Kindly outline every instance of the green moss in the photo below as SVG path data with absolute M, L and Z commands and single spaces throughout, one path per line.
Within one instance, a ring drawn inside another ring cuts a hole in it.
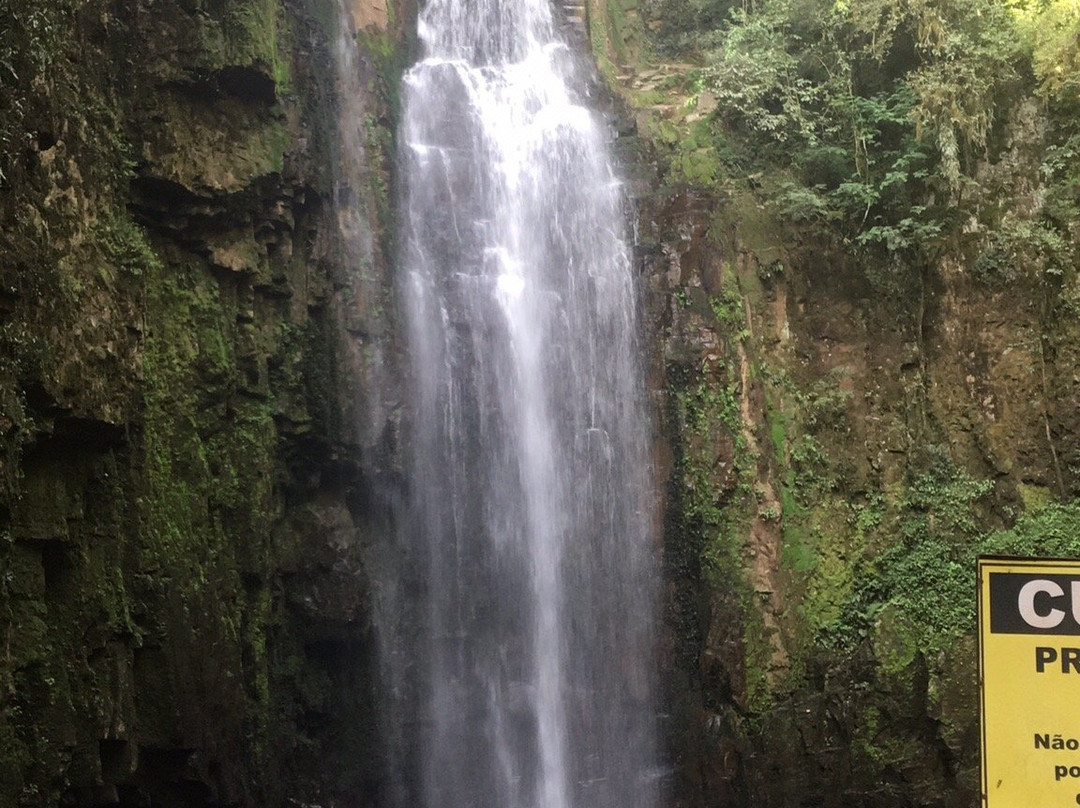
M 371 169 L 369 177 L 368 188 L 374 203 L 375 213 L 375 221 L 383 249 L 384 255 L 393 255 L 395 250 L 396 220 L 390 185 L 391 172 L 389 167 L 393 164 L 394 144 L 392 131 L 370 114 L 365 120 L 365 130 L 368 150 L 367 155 Z
M 1023 483 L 1019 483 L 1017 488 L 1024 506 L 1025 512 L 1033 514 L 1050 505 L 1054 501 L 1054 496 L 1050 489 L 1045 486 L 1032 485 Z
M 148 242 L 145 231 L 133 221 L 127 212 L 108 208 L 95 223 L 92 232 L 92 236 L 98 244 L 108 267 L 133 276 L 138 276 L 159 270 L 161 266 L 160 260 Z
M 907 613 L 897 602 L 891 602 L 881 609 L 874 626 L 873 645 L 875 658 L 880 662 L 886 672 L 895 673 L 903 670 L 913 662 L 917 654 L 922 650 L 919 644 L 921 631 L 918 626 L 913 624 L 912 614 Z
M 624 66 L 639 68 L 654 57 L 649 38 L 646 34 L 639 4 L 636 0 L 589 0 L 587 10 L 591 49 L 601 73 L 612 85 Z
M 753 486 L 758 460 L 749 443 L 747 429 L 742 418 L 742 391 L 738 383 L 729 380 L 740 378 L 739 346 L 747 337 L 742 298 L 729 268 L 725 291 L 707 301 L 718 326 L 725 331 L 728 356 L 724 363 L 705 372 L 689 372 L 674 392 L 681 447 L 676 466 L 680 486 L 678 509 L 686 540 L 696 547 L 704 581 L 715 602 L 729 604 L 740 624 L 743 654 L 743 680 L 741 684 L 750 710 L 766 711 L 777 696 L 772 684 L 775 660 L 774 632 L 764 622 L 761 599 L 771 595 L 755 592 L 746 573 L 746 540 L 749 522 L 759 512 Z
M 815 562 L 811 574 L 806 582 L 806 596 L 799 608 L 808 630 L 804 638 L 804 644 L 823 626 L 829 624 L 838 617 L 854 586 L 855 570 L 852 560 L 861 556 L 864 546 L 857 532 L 851 529 L 851 506 L 839 497 L 828 497 L 810 510 L 809 521 L 814 539 Z
M 214 572 L 233 578 L 239 559 L 230 552 L 228 535 L 265 535 L 272 482 L 273 454 L 277 438 L 269 403 L 229 392 L 240 376 L 234 346 L 236 339 L 234 319 L 226 315 L 215 282 L 199 270 L 154 281 L 149 303 L 153 330 L 148 336 L 144 366 L 146 397 L 146 454 L 150 487 L 148 529 L 151 566 L 167 569 L 180 565 L 180 586 L 201 587 Z
M 222 800 L 277 804 L 243 766 L 278 772 L 292 750 L 280 751 L 279 738 L 297 739 L 296 721 L 273 732 L 269 717 L 292 709 L 290 682 L 275 681 L 274 652 L 282 647 L 300 661 L 301 677 L 321 684 L 321 710 L 331 712 L 334 692 L 346 689 L 303 659 L 303 633 L 283 624 L 276 586 L 282 571 L 270 528 L 283 524 L 283 486 L 292 484 L 279 425 L 299 433 L 306 414 L 308 314 L 335 292 L 311 244 L 328 191 L 309 175 L 277 182 L 295 135 L 323 137 L 282 93 L 309 74 L 290 76 L 292 21 L 299 9 L 266 0 L 165 4 L 149 19 L 118 20 L 109 2 L 32 2 L 0 18 L 0 217 L 7 261 L 0 271 L 7 318 L 0 328 L 0 620 L 9 630 L 0 664 L 0 804 L 23 808 L 110 799 L 102 769 L 100 739 L 166 748 L 175 743 L 199 750 L 192 778 L 212 777 Z M 138 156 L 141 175 L 176 182 L 204 200 L 155 230 L 157 251 L 127 208 L 131 163 L 124 131 L 148 145 Z M 228 66 L 246 66 L 274 79 L 280 105 L 203 90 Z M 296 214 L 295 253 L 267 254 L 266 225 L 285 231 Z M 317 386 L 325 424 L 341 418 L 331 381 Z M 392 210 L 386 163 L 379 166 L 380 218 Z M 170 38 L 143 42 L 132 52 L 133 29 L 144 23 Z M 387 114 L 379 114 L 378 157 L 392 152 Z M 329 95 L 303 87 L 308 108 L 324 110 Z M 322 56 L 327 44 L 311 31 L 304 51 Z M 230 271 L 209 264 L 233 249 L 239 257 Z M 306 454 L 321 435 L 303 438 L 304 464 L 329 462 Z M 320 351 L 336 337 L 325 316 Z M 304 156 L 324 155 L 317 142 Z M 316 77 L 321 92 L 331 81 Z
M 192 262 L 179 271 L 173 266 L 148 276 L 148 330 L 144 360 L 144 440 L 147 489 L 143 501 L 145 528 L 139 547 L 138 568 L 148 574 L 148 599 L 161 603 L 164 614 L 185 614 L 184 624 L 166 623 L 153 630 L 168 631 L 170 654 L 189 646 L 211 647 L 229 680 L 204 683 L 221 697 L 234 699 L 231 730 L 243 729 L 252 766 L 270 765 L 272 717 L 280 707 L 274 703 L 268 641 L 274 606 L 268 582 L 274 558 L 271 543 L 272 525 L 281 518 L 275 489 L 279 481 L 279 437 L 273 414 L 277 398 L 294 399 L 303 380 L 290 370 L 272 372 L 268 396 L 248 388 L 251 365 L 262 354 L 282 359 L 274 367 L 287 368 L 293 361 L 295 329 L 263 323 L 242 335 L 231 302 L 209 269 Z M 251 343 L 259 346 L 255 355 L 238 356 L 238 346 Z M 198 670 L 195 681 L 208 674 Z
M 403 56 L 398 39 L 391 34 L 389 30 L 382 30 L 372 27 L 357 32 L 356 36 L 357 44 L 361 51 L 374 59 L 378 67 L 379 76 L 391 82 L 395 76 L 401 72 Z M 389 3 L 387 7 L 392 7 L 393 3 Z
M 280 7 L 278 0 L 241 0 L 229 3 L 222 24 L 225 37 L 224 65 L 250 65 L 266 68 L 273 79 L 278 93 L 287 92 L 291 83 L 290 64 L 285 55 L 289 53 L 285 27 L 279 17 Z
M 770 373 L 771 382 L 766 388 L 770 403 L 767 409 L 770 440 L 781 479 L 777 483 L 783 519 L 782 563 L 791 574 L 791 595 L 798 617 L 790 643 L 796 655 L 807 652 L 817 631 L 836 619 L 854 584 L 853 561 L 861 556 L 865 543 L 853 526 L 852 504 L 833 490 L 833 476 L 829 459 L 815 437 L 807 433 L 805 399 L 789 384 Z M 786 390 L 781 396 L 778 385 Z
M 872 771 L 881 771 L 888 768 L 902 767 L 919 757 L 919 739 L 897 733 L 891 716 L 883 715 L 881 708 L 873 703 L 864 707 L 854 722 L 855 731 L 851 746 L 856 765 L 866 766 Z
M 763 595 L 747 591 L 742 597 L 743 641 L 743 654 L 746 708 L 751 715 L 763 715 L 775 706 L 780 695 L 774 681 L 775 657 L 774 630 L 767 627 L 763 618 Z
M 680 181 L 690 184 L 708 184 L 714 179 L 718 171 L 718 165 L 714 154 L 708 149 L 696 149 L 694 150 L 681 150 L 674 164 L 677 168 L 677 175 Z

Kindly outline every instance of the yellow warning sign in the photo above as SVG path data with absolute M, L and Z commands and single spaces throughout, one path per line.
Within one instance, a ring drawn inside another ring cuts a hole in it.
M 987 808 L 1074 808 L 1080 804 L 1080 561 L 997 558 L 978 559 L 983 802 Z

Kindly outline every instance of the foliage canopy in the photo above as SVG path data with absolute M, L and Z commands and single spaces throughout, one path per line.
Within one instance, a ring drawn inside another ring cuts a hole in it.
M 731 177 L 770 177 L 766 191 L 782 216 L 841 238 L 852 247 L 888 253 L 910 265 L 925 264 L 978 213 L 979 169 L 1001 157 L 1005 124 L 1025 96 L 1042 98 L 1052 122 L 1048 155 L 1075 145 L 1080 97 L 1080 4 L 1075 0 L 817 0 L 749 0 L 740 4 L 666 0 L 661 46 L 673 54 L 694 56 L 701 64 L 694 91 L 716 98 L 709 125 L 716 148 Z M 1036 229 L 1042 256 L 1055 253 L 1070 214 L 1076 213 L 1076 181 L 1071 166 L 1050 179 L 1060 184 L 1047 195 L 1048 206 L 1015 232 Z M 1008 252 L 1017 244 L 998 238 L 988 248 Z M 999 214 L 979 227 L 994 231 L 1001 223 Z

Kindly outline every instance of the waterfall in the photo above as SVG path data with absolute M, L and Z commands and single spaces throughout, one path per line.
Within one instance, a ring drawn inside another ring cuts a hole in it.
M 646 808 L 657 803 L 654 676 L 655 555 L 648 429 L 624 191 L 608 154 L 609 132 L 588 105 L 587 83 L 574 52 L 560 36 L 548 0 L 429 0 L 419 15 L 420 60 L 404 75 L 401 141 L 403 271 L 401 293 L 406 308 L 412 380 L 409 541 L 420 573 L 414 587 L 424 631 L 417 641 L 418 679 L 412 762 L 423 808 Z

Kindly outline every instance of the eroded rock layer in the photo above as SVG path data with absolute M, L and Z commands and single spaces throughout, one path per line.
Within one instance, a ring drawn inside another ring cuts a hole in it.
M 391 529 L 390 502 L 397 487 L 397 363 L 386 255 L 390 244 L 390 82 L 399 39 L 387 9 L 357 5 L 358 32 L 333 2 L 35 2 L 2 11 L 0 123 L 0 346 L 0 805 L 144 806 L 368 804 L 380 781 L 372 686 L 371 559 Z M 344 159 L 344 93 L 362 142 Z M 347 77 L 336 53 L 344 44 L 355 51 Z

